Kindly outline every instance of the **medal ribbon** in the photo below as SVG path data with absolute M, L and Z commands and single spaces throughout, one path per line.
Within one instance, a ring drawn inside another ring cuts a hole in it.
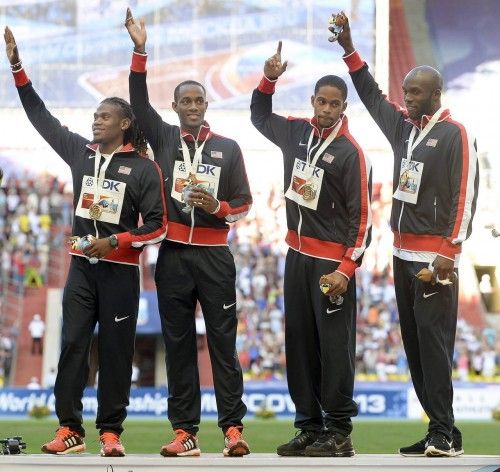
M 438 121 L 440 116 L 445 108 L 442 105 L 433 115 L 427 124 L 422 130 L 416 139 L 414 138 L 418 127 L 413 126 L 409 137 L 407 151 L 407 160 L 411 161 L 413 151 L 416 147 L 425 137 L 431 130 Z
M 105 173 L 110 163 L 112 158 L 115 153 L 123 148 L 122 144 L 119 147 L 114 150 L 111 154 L 107 156 L 103 156 L 100 151 L 100 147 L 98 147 L 95 154 L 94 171 L 93 199 L 94 204 L 98 203 L 99 193 L 99 182 L 104 181 Z M 96 232 L 96 238 L 99 238 L 96 222 L 94 218 L 94 225 Z M 101 160 L 101 156 L 105 159 L 102 165 L 99 167 Z
M 185 166 L 186 171 L 188 176 L 192 174 L 196 175 L 199 161 L 201 162 L 202 153 L 206 140 L 204 140 L 202 144 L 198 147 L 198 142 L 199 141 L 195 140 L 195 152 L 193 157 L 193 161 L 191 163 L 191 159 L 189 149 L 186 143 L 181 134 L 180 138 L 181 142 L 183 158 Z
M 312 130 L 308 141 L 307 148 L 307 156 L 305 173 L 306 181 L 311 177 L 316 164 L 320 156 L 333 141 L 335 139 L 342 124 L 342 118 L 340 118 L 336 126 L 329 135 L 324 141 L 319 148 L 315 153 L 311 162 L 311 155 L 314 149 L 319 143 L 320 141 L 314 146 L 312 146 L 312 143 L 314 135 L 314 129 Z

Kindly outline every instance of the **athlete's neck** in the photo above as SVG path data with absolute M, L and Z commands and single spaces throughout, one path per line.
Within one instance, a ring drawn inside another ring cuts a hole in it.
M 99 145 L 99 149 L 101 154 L 111 154 L 115 152 L 120 148 L 122 147 L 122 140 L 118 141 L 114 141 L 109 143 L 100 143 Z
M 195 127 L 191 127 L 183 125 L 182 128 L 182 130 L 183 132 L 191 134 L 195 139 L 197 139 L 201 128 L 201 126 Z

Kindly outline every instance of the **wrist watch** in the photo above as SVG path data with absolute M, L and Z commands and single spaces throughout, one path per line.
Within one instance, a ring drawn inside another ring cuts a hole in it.
M 114 234 L 108 237 L 108 239 L 109 243 L 111 247 L 116 249 L 118 246 L 118 239 L 116 235 Z

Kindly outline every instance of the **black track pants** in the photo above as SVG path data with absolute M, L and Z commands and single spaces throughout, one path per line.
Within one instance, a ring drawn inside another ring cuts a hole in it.
M 458 280 L 452 285 L 431 284 L 419 281 L 415 276 L 422 268 L 427 267 L 427 263 L 406 261 L 393 257 L 395 288 L 403 342 L 415 391 L 423 408 L 430 419 L 429 432 L 440 432 L 451 440 L 454 425 L 452 373 L 453 356 L 457 319 L 458 299 Z
M 162 329 L 166 350 L 167 379 L 169 392 L 168 405 L 168 416 L 174 430 L 180 428 L 193 433 L 197 433 L 200 420 L 201 401 L 199 381 L 195 324 L 195 311 L 197 300 L 200 300 L 207 331 L 207 339 L 212 367 L 218 414 L 218 426 L 224 430 L 233 425 L 239 425 L 246 412 L 246 407 L 242 401 L 243 387 L 242 373 L 235 347 L 237 324 L 236 310 L 235 269 L 233 257 L 227 246 L 195 246 L 179 244 L 166 241 L 161 246 L 156 268 L 156 280 Z
M 295 427 L 299 429 L 320 431 L 325 427 L 330 431 L 348 435 L 352 430 L 351 417 L 356 416 L 358 410 L 353 398 L 354 372 L 355 368 L 356 294 L 355 278 L 351 279 L 341 305 L 332 304 L 319 288 L 320 276 L 333 272 L 340 263 L 310 257 L 289 249 L 286 260 L 284 288 L 285 304 L 285 323 L 287 371 L 288 388 L 296 409 Z
M 99 371 L 98 386 L 98 409 L 95 427 L 102 431 L 114 431 L 119 434 L 123 431 L 122 424 L 126 416 L 126 408 L 129 403 L 129 395 L 139 299 L 139 272 L 137 266 L 112 263 L 102 261 L 94 265 L 90 264 L 86 258 L 73 256 L 71 262 L 63 297 L 63 318 L 61 351 L 54 391 L 56 399 L 56 412 L 61 426 L 67 426 L 84 435 L 82 423 L 82 395 L 87 382 L 89 371 L 88 359 L 91 342 L 96 324 L 99 323 L 98 342 Z

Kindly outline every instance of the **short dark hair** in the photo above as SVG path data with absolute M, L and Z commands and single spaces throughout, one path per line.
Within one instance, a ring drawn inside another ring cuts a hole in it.
M 124 131 L 123 144 L 125 145 L 129 143 L 133 146 L 140 155 L 147 156 L 147 141 L 144 135 L 138 126 L 136 118 L 129 103 L 123 99 L 118 97 L 110 97 L 104 99 L 101 104 L 109 103 L 119 108 L 123 118 L 128 118 L 131 122 L 130 126 Z
M 345 81 L 341 77 L 334 75 L 326 75 L 319 79 L 316 83 L 314 90 L 314 95 L 316 95 L 321 87 L 326 86 L 331 86 L 335 87 L 340 90 L 344 102 L 347 98 L 347 86 Z
M 175 87 L 174 92 L 174 101 L 177 103 L 180 93 L 180 88 L 184 86 L 191 85 L 197 86 L 201 87 L 205 96 L 206 96 L 206 90 L 204 86 L 200 83 L 196 81 L 192 80 L 187 80 L 180 83 Z

